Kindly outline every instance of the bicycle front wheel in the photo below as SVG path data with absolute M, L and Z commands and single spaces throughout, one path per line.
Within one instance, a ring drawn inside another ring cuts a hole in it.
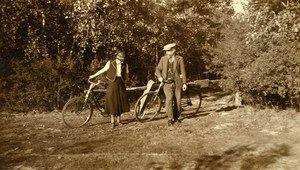
M 162 103 L 161 96 L 156 94 L 156 92 L 150 92 L 143 94 L 138 100 L 135 106 L 135 115 L 137 120 L 141 122 L 151 121 L 159 112 L 161 109 Z
M 192 88 L 188 88 L 185 92 L 182 93 L 181 104 L 182 112 L 191 113 L 197 113 L 199 110 L 201 106 L 202 101 L 202 97 L 201 92 Z
M 93 112 L 93 108 L 92 104 L 90 100 L 87 100 L 85 104 L 85 98 L 83 97 L 75 97 L 71 99 L 64 105 L 64 107 L 62 111 L 63 122 L 68 126 L 72 128 L 75 128 L 80 127 L 84 125 L 91 119 Z

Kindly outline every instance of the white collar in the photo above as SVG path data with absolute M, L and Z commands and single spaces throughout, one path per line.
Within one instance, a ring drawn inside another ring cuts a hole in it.
M 170 58 L 168 58 L 168 61 L 173 62 L 174 60 L 174 56 Z
M 122 64 L 124 62 L 118 59 L 116 59 L 116 63 L 118 64 Z

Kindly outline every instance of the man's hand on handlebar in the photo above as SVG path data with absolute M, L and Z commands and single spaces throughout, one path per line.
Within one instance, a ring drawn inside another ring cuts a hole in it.
M 183 84 L 182 88 L 184 92 L 185 90 L 186 92 L 187 86 L 187 84 Z
M 163 78 L 161 77 L 158 78 L 159 82 L 163 82 Z

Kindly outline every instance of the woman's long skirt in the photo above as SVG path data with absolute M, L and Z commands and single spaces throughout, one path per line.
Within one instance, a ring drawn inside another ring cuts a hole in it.
M 120 116 L 122 113 L 131 111 L 130 110 L 129 103 L 126 92 L 126 88 L 124 84 L 124 83 L 120 77 L 117 77 L 114 82 L 109 82 L 109 84 L 107 88 L 106 96 L 105 109 L 106 113 L 113 115 Z

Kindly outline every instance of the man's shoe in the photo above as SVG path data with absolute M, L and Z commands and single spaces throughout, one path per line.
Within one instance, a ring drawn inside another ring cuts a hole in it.
M 118 122 L 117 125 L 121 126 L 124 125 L 122 122 Z
M 180 115 L 180 116 L 176 119 L 181 121 L 185 118 Z
M 173 124 L 178 124 L 182 122 L 183 121 L 179 119 L 175 119 L 173 122 Z

